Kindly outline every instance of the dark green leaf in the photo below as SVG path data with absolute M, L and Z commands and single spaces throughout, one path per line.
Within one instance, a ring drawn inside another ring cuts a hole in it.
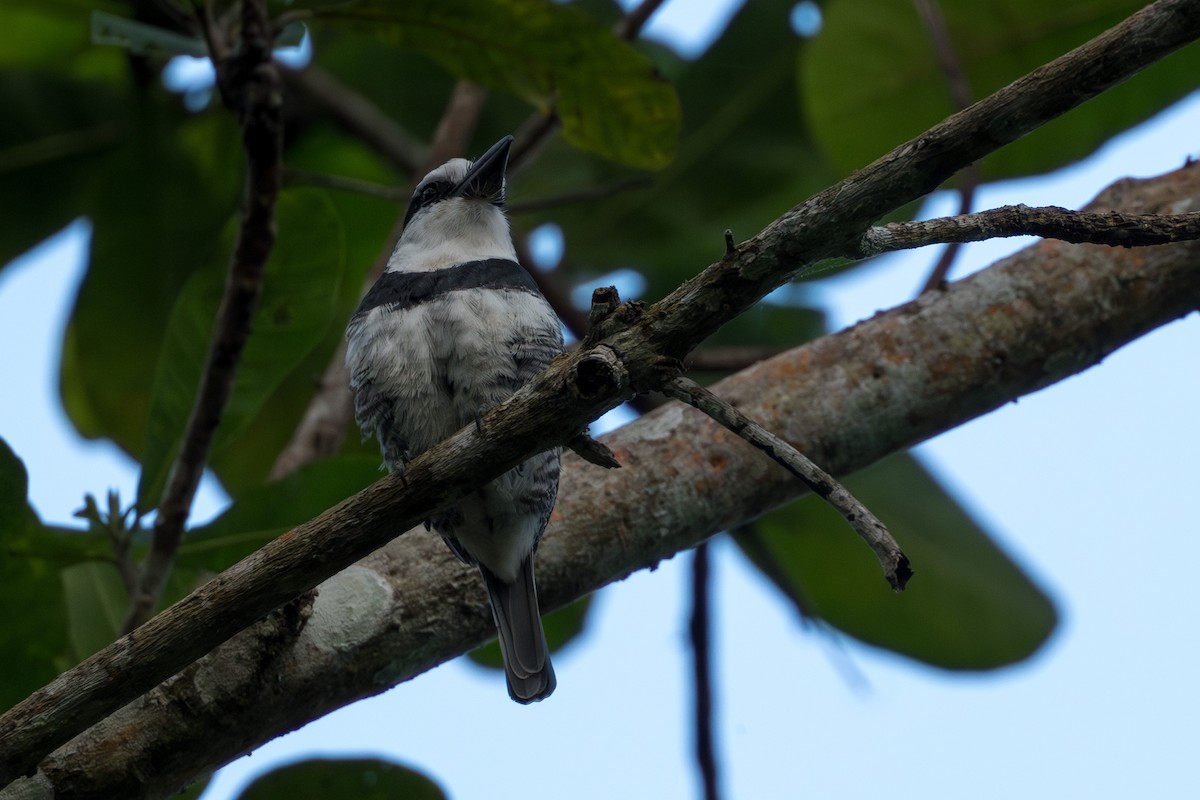
M 281 382 L 320 342 L 332 320 L 342 278 L 344 246 L 342 223 L 321 190 L 301 189 L 282 193 L 277 206 L 278 241 L 267 265 L 261 302 L 252 324 L 252 334 L 241 361 L 230 400 L 217 432 L 213 448 L 225 446 L 246 428 Z M 138 507 L 146 511 L 157 503 L 166 479 L 168 467 L 178 451 L 200 379 L 225 279 L 217 264 L 194 274 L 181 292 L 169 319 L 152 391 L 138 494 Z
M 668 168 L 653 176 L 652 185 L 515 217 L 519 230 L 548 222 L 562 227 L 567 255 L 560 279 L 574 284 L 622 267 L 635 270 L 647 279 L 646 299 L 656 300 L 721 257 L 724 251 L 723 232 L 730 228 L 738 242 L 751 237 L 789 208 L 824 186 L 833 174 L 811 142 L 799 109 L 794 64 L 803 43 L 787 27 L 792 0 L 759 0 L 745 4 L 703 60 L 687 63 L 665 49 L 652 49 L 656 63 L 675 79 L 686 114 L 677 157 Z M 629 178 L 630 173 L 552 141 L 539 156 L 537 167 L 515 178 L 510 195 L 514 208 L 527 201 L 566 196 Z
M 375 759 L 340 760 L 326 759 L 315 759 L 285 766 L 258 777 L 238 796 L 238 800 L 329 800 L 333 798 L 352 798 L 360 800 L 443 800 L 446 796 L 437 784 L 427 777 L 409 768 Z
M 182 54 L 198 57 L 208 56 L 208 48 L 204 41 L 197 37 L 189 37 L 152 25 L 101 11 L 93 11 L 91 19 L 91 33 L 93 43 L 120 47 L 139 55 L 168 56 Z
M 221 260 L 220 234 L 236 207 L 240 167 L 235 125 L 222 114 L 187 118 L 173 108 L 148 98 L 131 114 L 129 134 L 119 149 L 106 156 L 87 206 L 94 225 L 88 270 L 75 301 L 63 348 L 60 383 L 65 409 L 78 430 L 87 437 L 109 437 L 129 453 L 142 453 L 153 376 L 169 314 L 184 283 L 193 272 Z
M 188 591 L 198 576 L 204 573 L 218 573 L 283 532 L 310 519 L 364 488 L 382 475 L 379 456 L 341 456 L 311 464 L 284 478 L 249 490 L 212 522 L 189 531 L 182 541 L 177 562 L 177 571 L 184 575 L 179 590 Z
M 938 68 L 928 32 L 922 27 L 913 4 L 883 0 L 829 3 L 822 29 L 800 63 L 803 88 L 814 133 L 832 160 L 845 172 L 860 168 L 953 112 L 946 80 Z M 975 99 L 979 99 L 1090 39 L 1145 6 L 1144 0 L 995 0 L 983 4 L 972 0 L 939 0 L 958 61 L 962 63 Z M 1081 159 L 1116 134 L 1145 119 L 1194 90 L 1200 66 L 1200 49 L 1190 46 L 983 161 L 985 176 L 994 179 L 1044 172 Z
M 509 92 L 544 110 L 554 108 L 563 125 L 564 136 L 574 145 L 631 166 L 652 169 L 663 168 L 673 158 L 680 121 L 679 104 L 674 92 L 645 57 L 583 11 L 566 5 L 529 0 L 443 0 L 437 3 L 413 4 L 368 0 L 351 4 L 317 3 L 317 19 L 361 25 L 399 45 L 423 53 L 451 72 L 491 88 Z
M 110 563 L 91 562 L 74 565 L 61 570 L 61 577 L 67 615 L 69 646 L 66 657 L 69 666 L 79 662 L 111 643 L 117 638 L 128 604 L 128 594 L 114 565 Z
M 89 45 L 89 16 L 98 6 L 118 11 L 122 4 L 115 1 L 91 0 L 6 0 L 4 7 L 4 24 L 0 29 L 0 67 L 47 68 L 56 71 L 86 72 L 93 78 L 97 77 L 96 67 L 100 64 L 112 65 L 120 62 L 110 53 L 95 52 Z
M 88 14 L 85 4 L 55 0 L 6 0 L 0 35 L 0 149 L 0 208 L 5 209 L 5 224 L 0 226 L 0 267 L 85 212 L 86 187 L 106 154 L 120 143 L 127 132 L 122 117 L 128 109 L 128 93 L 120 83 L 127 73 L 119 52 L 99 52 L 88 45 Z
M 116 148 L 128 133 L 123 118 L 130 98 L 115 78 L 119 57 L 97 58 L 87 51 L 86 12 L 66 10 L 43 2 L 6 4 L 4 23 L 0 28 L 0 147 L 0 203 L 6 218 L 0 229 L 0 267 L 85 212 L 87 188 L 109 152 Z
M 549 648 L 552 653 L 561 649 L 581 634 L 586 623 L 591 606 L 592 595 L 587 595 L 566 606 L 544 615 L 543 624 Z M 498 643 L 493 641 L 468 653 L 469 658 L 479 665 L 499 670 L 504 666 Z
M 0 437 L 0 531 L 23 531 L 29 522 L 31 511 L 27 502 L 28 478 L 23 462 L 12 451 L 4 440 Z
M 889 527 L 911 560 L 916 573 L 903 594 L 894 594 L 887 585 L 873 556 L 834 510 L 813 496 L 764 517 L 749 535 L 736 537 L 744 550 L 804 613 L 815 615 L 860 640 L 945 669 L 982 670 L 1005 666 L 1029 657 L 1049 638 L 1058 618 L 1051 600 L 989 537 L 912 457 L 904 453 L 887 459 L 847 479 L 846 486 Z

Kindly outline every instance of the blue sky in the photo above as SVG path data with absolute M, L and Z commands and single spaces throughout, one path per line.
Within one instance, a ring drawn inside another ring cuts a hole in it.
M 1056 599 L 1064 620 L 1048 647 L 1026 664 L 984 675 L 949 675 L 849 641 L 804 631 L 793 613 L 726 542 L 714 549 L 718 732 L 723 784 L 728 797 L 1067 797 L 1187 796 L 1194 782 L 1195 719 L 1200 718 L 1200 694 L 1192 677 L 1200 646 L 1193 618 L 1195 457 L 1200 445 L 1193 409 L 1200 392 L 1200 320 L 1194 314 L 1126 347 L 1097 367 L 918 447 L 917 453 Z M 699 792 L 690 754 L 690 671 L 686 637 L 688 556 L 678 556 L 652 573 L 641 572 L 601 593 L 588 634 L 556 657 L 560 688 L 548 702 L 525 708 L 509 702 L 499 676 L 459 660 L 275 741 L 223 770 L 203 798 L 226 800 L 252 776 L 280 762 L 318 755 L 378 755 L 422 767 L 459 799 L 489 796 L 694 798 Z M 0 433 L 28 465 L 33 503 L 47 520 L 66 522 L 84 494 L 114 487 L 130 498 L 136 484 L 134 465 L 107 444 L 81 442 L 66 423 L 56 392 L 58 346 L 81 267 L 86 225 L 80 222 L 56 241 L 0 273 L 0 337 L 14 345 L 0 350 L 0 372 L 10 379 L 0 398 Z M 979 207 L 1018 202 L 1078 207 L 1118 177 L 1156 175 L 1200 155 L 1200 96 L 1195 95 L 1084 162 L 1047 178 L 989 186 L 980 194 Z M 839 327 L 910 299 L 937 254 L 920 250 L 881 260 L 866 271 L 824 282 L 819 290 Z M 959 277 L 1022 245 L 1012 240 L 971 245 L 956 270 Z M 663 13 L 681 14 L 692 42 L 708 30 L 693 5 L 676 0 Z M 197 503 L 200 519 L 219 510 L 222 495 L 210 484 Z M 922 212 L 928 217 L 952 212 L 952 198 L 935 194 Z M 1143 472 L 1140 491 L 1117 477 L 1130 464 Z

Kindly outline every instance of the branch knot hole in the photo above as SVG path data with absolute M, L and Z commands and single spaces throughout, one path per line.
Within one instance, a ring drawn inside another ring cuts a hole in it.
M 604 347 L 587 354 L 573 367 L 570 379 L 575 392 L 582 399 L 592 399 L 618 391 L 627 384 L 628 380 L 625 368 L 611 348 Z

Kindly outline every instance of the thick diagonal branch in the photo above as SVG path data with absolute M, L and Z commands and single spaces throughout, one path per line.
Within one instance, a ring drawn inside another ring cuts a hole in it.
M 204 654 L 257 619 L 393 539 L 397 534 L 541 450 L 568 442 L 590 421 L 640 390 L 655 390 L 663 357 L 682 360 L 695 345 L 806 266 L 827 257 L 856 255 L 864 230 L 885 213 L 928 192 L 962 166 L 1015 139 L 1200 36 L 1200 4 L 1190 0 L 1159 0 L 1118 26 L 953 117 L 796 208 L 649 309 L 637 322 L 589 348 L 563 357 L 509 401 L 485 414 L 478 429 L 472 425 L 410 463 L 404 485 L 388 477 L 251 555 L 146 624 L 68 671 L 0 717 L 0 783 L 27 772 L 50 751 Z M 1132 296 L 1131 284 L 1144 296 L 1161 276 L 1130 275 L 1121 285 L 1124 300 L 1149 304 L 1149 298 Z M 1161 301 L 1177 316 L 1192 307 L 1192 298 L 1177 293 Z M 860 443 L 843 437 L 838 453 L 861 456 Z M 954 418 L 944 404 L 963 400 L 950 392 L 930 409 Z M 895 358 L 875 365 L 876 382 L 895 368 Z M 1074 355 L 1079 368 L 1088 363 L 1094 344 Z M 807 445 L 802 447 L 836 473 L 839 467 Z M 627 455 L 616 452 L 624 467 L 601 475 L 629 475 Z M 903 419 L 909 442 L 920 418 Z M 737 522 L 713 513 L 710 520 L 722 528 Z M 1063 365 L 1048 360 L 1037 380 Z M 874 344 L 888 352 L 890 332 Z M 628 560 L 619 559 L 621 575 L 631 568 Z M 1012 354 L 1005 352 L 1001 364 L 1011 364 Z M 951 424 L 939 416 L 934 428 Z

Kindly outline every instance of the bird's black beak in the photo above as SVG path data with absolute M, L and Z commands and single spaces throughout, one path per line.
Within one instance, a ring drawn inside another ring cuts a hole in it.
M 513 136 L 507 135 L 490 148 L 474 162 L 463 179 L 451 192 L 451 196 L 470 197 L 486 199 L 501 206 L 504 202 L 505 176 L 509 152 L 513 141 Z

